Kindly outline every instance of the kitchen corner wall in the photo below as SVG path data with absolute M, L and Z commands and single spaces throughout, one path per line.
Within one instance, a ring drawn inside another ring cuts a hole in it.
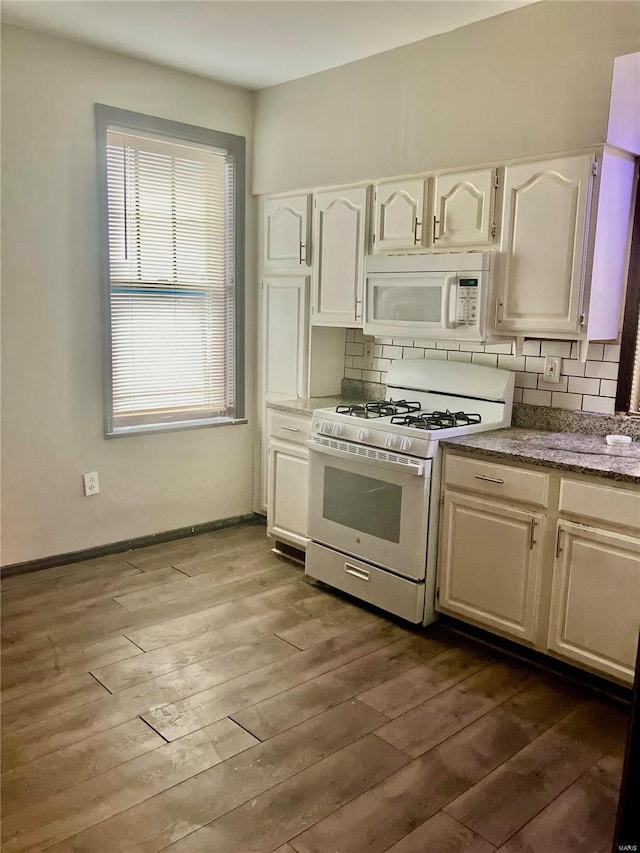
M 246 136 L 249 180 L 252 160 L 253 95 L 247 91 L 99 49 L 16 27 L 2 27 L 2 565 L 13 564 L 252 512 L 252 424 L 104 439 L 103 430 L 102 321 L 99 258 L 98 194 L 94 102 Z M 254 201 L 247 195 L 247 400 L 253 405 L 255 351 Z M 99 471 L 101 493 L 88 498 L 83 495 L 82 472 Z
M 590 343 L 586 363 L 578 362 L 576 342 L 527 340 L 521 356 L 514 355 L 512 343 L 489 344 L 485 345 L 466 343 L 455 344 L 425 340 L 396 339 L 366 336 L 359 329 L 347 329 L 344 378 L 384 384 L 387 380 L 387 372 L 393 359 L 423 358 L 467 362 L 512 370 L 516 372 L 514 402 L 577 411 L 613 414 L 621 346 L 614 344 Z M 545 382 L 543 376 L 544 356 L 558 356 L 562 358 L 560 381 L 556 383 Z M 370 362 L 364 356 L 364 344 L 373 342 L 373 358 Z

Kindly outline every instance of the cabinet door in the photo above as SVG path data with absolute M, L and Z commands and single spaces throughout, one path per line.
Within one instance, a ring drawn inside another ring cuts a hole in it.
M 314 244 L 316 248 L 316 262 L 314 266 L 314 290 L 312 323 L 321 325 L 361 327 L 363 322 L 362 302 L 367 218 L 367 187 L 317 193 L 314 204 Z
M 286 399 L 304 395 L 306 386 L 307 348 L 307 312 L 309 280 L 307 276 L 266 277 L 263 282 L 263 346 L 264 394 L 266 399 Z
M 467 173 L 451 175 L 439 175 L 434 178 L 434 210 L 432 226 L 432 240 L 434 248 L 460 248 L 490 244 L 494 240 L 495 228 L 493 219 L 496 175 L 494 168 Z
M 439 598 L 438 609 L 465 617 L 520 639 L 532 641 L 534 637 L 539 590 L 541 541 L 543 536 L 544 516 L 515 509 L 509 504 L 461 495 L 447 490 L 445 494 L 439 563 Z
M 308 236 L 310 220 L 309 215 L 309 194 L 298 195 L 265 200 L 263 219 L 263 262 L 265 267 L 277 268 L 306 266 L 310 260 L 310 250 Z
M 423 246 L 425 179 L 415 179 L 392 182 L 385 182 L 376 186 L 374 194 L 375 207 L 374 252 L 382 252 L 393 249 L 411 249 Z
M 267 532 L 274 537 L 290 543 L 300 548 L 306 548 L 307 538 L 308 470 L 308 450 L 304 447 L 282 442 L 271 440 L 269 447 L 268 501 Z
M 554 569 L 548 642 L 549 648 L 579 663 L 629 682 L 633 680 L 636 649 L 640 619 L 640 539 L 568 522 L 558 522 L 557 554 Z
M 580 331 L 585 266 L 584 261 L 586 236 L 591 197 L 593 162 L 591 155 L 581 155 L 547 162 L 513 166 L 506 169 L 499 272 L 499 292 L 495 315 L 497 332 L 559 333 Z

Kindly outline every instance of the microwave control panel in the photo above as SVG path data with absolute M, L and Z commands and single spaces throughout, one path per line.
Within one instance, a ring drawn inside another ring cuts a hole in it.
M 464 326 L 475 326 L 477 322 L 478 310 L 478 300 L 479 282 L 478 278 L 459 278 L 458 282 L 457 301 L 457 324 Z

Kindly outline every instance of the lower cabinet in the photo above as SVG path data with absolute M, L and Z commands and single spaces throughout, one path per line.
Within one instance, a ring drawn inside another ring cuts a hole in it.
M 540 467 L 503 464 L 487 457 L 445 451 L 442 510 L 440 528 L 436 609 L 597 673 L 630 684 L 633 680 L 640 616 L 640 491 L 635 487 L 588 475 L 571 475 Z
M 549 630 L 549 648 L 572 660 L 624 680 L 633 680 L 640 613 L 640 541 L 635 537 L 560 520 L 557 527 L 556 556 L 554 565 Z
M 268 493 L 267 534 L 302 550 L 306 549 L 307 541 L 308 465 L 309 452 L 306 446 L 310 418 L 284 414 L 271 410 L 270 431 L 268 449 Z
M 444 503 L 442 543 L 443 547 L 439 581 L 439 607 L 452 613 L 470 617 L 480 624 L 499 629 L 517 638 L 533 641 L 537 615 L 541 557 L 541 540 L 545 516 L 514 508 L 510 504 L 473 497 L 447 490 Z

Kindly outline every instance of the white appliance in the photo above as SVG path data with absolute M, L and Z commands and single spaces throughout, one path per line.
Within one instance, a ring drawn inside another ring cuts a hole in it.
M 308 534 L 311 540 L 307 549 L 305 573 L 411 622 L 427 624 L 434 620 L 435 581 L 440 482 L 439 439 L 510 426 L 512 410 L 514 374 L 509 371 L 464 363 L 427 360 L 394 360 L 388 374 L 388 400 L 314 411 L 308 444 L 310 455 Z
M 493 286 L 497 256 L 490 251 L 445 254 L 370 256 L 366 258 L 366 272 L 364 333 L 368 335 L 472 341 L 486 341 L 489 336 L 488 312 Z

